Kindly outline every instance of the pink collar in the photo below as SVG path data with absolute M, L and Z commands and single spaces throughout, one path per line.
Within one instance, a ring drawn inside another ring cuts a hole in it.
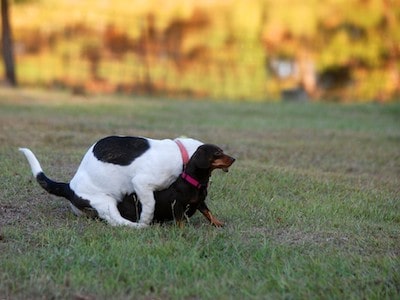
M 181 141 L 177 139 L 174 140 L 177 145 L 178 146 L 181 153 L 181 155 L 183 163 L 184 168 L 185 168 L 189 160 L 189 156 L 187 151 L 185 147 Z
M 183 170 L 185 170 L 185 168 L 189 160 L 189 156 L 187 151 L 182 142 L 177 139 L 176 138 L 175 142 L 178 146 L 181 153 L 183 164 Z M 204 185 L 200 183 L 194 178 L 189 175 L 183 171 L 181 175 L 181 177 L 185 180 L 190 184 L 198 189 L 199 189 L 203 187 L 207 187 L 207 185 Z
M 198 189 L 201 189 L 203 187 L 207 187 L 207 185 L 202 184 L 194 178 L 187 174 L 188 173 L 183 172 L 180 176 L 190 184 Z

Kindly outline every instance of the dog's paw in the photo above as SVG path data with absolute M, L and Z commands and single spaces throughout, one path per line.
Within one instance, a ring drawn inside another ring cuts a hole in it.
M 216 227 L 224 227 L 225 223 L 218 220 L 214 218 L 211 222 L 212 225 Z
M 134 223 L 136 224 L 135 227 L 138 228 L 144 228 L 149 227 L 149 224 L 138 222 L 140 223 Z

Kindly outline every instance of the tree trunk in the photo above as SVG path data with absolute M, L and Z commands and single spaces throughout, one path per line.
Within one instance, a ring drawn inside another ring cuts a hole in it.
M 7 82 L 12 86 L 16 86 L 17 84 L 15 72 L 15 68 L 13 52 L 12 38 L 11 29 L 9 18 L 9 0 L 1 0 L 1 8 L 2 30 L 2 50 L 3 58 L 5 66 L 5 74 Z

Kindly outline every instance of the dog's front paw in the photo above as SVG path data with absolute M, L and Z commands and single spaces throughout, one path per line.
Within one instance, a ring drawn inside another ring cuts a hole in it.
M 149 227 L 149 224 L 138 222 L 140 223 L 135 223 L 138 225 L 135 227 L 140 228 L 144 228 Z
M 213 218 L 211 222 L 212 225 L 216 227 L 222 227 L 226 224 L 225 223 L 220 221 L 215 218 Z

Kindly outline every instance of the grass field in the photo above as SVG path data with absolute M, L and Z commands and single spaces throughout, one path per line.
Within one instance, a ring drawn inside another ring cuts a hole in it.
M 344 105 L 312 103 L 235 103 L 118 97 L 114 96 L 79 98 L 66 94 L 27 90 L 0 90 L 0 299 L 309 299 L 399 299 L 400 292 L 400 105 Z M 48 195 L 34 182 L 25 158 L 16 149 L 22 145 L 35 151 L 49 177 L 69 182 L 88 147 L 99 138 L 111 134 L 141 135 L 162 138 L 185 135 L 218 145 L 237 158 L 229 173 L 215 172 L 207 203 L 217 217 L 227 223 L 223 229 L 212 228 L 198 212 L 182 230 L 172 225 L 154 226 L 142 230 L 120 227 L 114 228 L 101 222 L 73 216 L 65 200 Z

